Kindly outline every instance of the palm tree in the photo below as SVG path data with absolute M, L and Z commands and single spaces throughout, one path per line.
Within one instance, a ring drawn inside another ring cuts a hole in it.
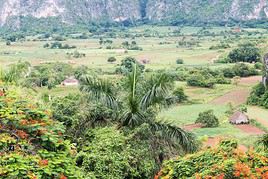
M 268 133 L 266 134 L 265 134 L 259 138 L 260 139 L 256 142 L 261 146 L 266 150 L 268 150 Z
M 146 80 L 141 78 L 143 78 L 137 69 L 137 65 L 133 64 L 133 68 L 132 72 L 128 74 L 124 87 L 125 91 L 122 95 L 116 96 L 114 92 L 112 83 L 102 79 L 97 79 L 93 77 L 86 77 L 82 78 L 80 90 L 89 94 L 91 98 L 100 101 L 109 106 L 112 107 L 119 102 L 123 104 L 120 111 L 120 116 L 118 122 L 119 128 L 127 128 L 133 130 L 144 124 L 148 125 L 148 128 L 150 132 L 152 141 L 156 141 L 161 140 L 167 142 L 171 145 L 178 145 L 186 152 L 194 152 L 197 148 L 196 141 L 193 135 L 176 126 L 169 122 L 157 120 L 155 113 L 156 113 L 156 109 L 160 109 L 166 102 L 166 97 L 169 96 L 173 86 L 173 81 L 166 73 L 160 73 L 152 76 Z

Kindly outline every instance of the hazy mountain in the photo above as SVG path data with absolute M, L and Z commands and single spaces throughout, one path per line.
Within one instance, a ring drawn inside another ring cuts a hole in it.
M 28 16 L 37 18 L 58 17 L 63 22 L 74 24 L 78 22 L 82 22 L 86 23 L 92 21 L 111 21 L 115 22 L 126 21 L 134 22 L 135 21 L 146 20 L 150 22 L 166 22 L 175 21 L 179 22 L 183 21 L 196 22 L 223 22 L 231 19 L 236 20 L 243 20 L 262 19 L 268 17 L 268 0 L 0 0 L 0 25 L 4 25 L 10 21 L 15 19 L 18 26 L 21 18 Z

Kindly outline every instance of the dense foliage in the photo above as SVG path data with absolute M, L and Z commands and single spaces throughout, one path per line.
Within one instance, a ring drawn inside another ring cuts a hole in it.
M 225 68 L 221 71 L 223 71 L 223 75 L 228 78 L 232 78 L 236 76 L 241 77 L 247 77 L 251 76 L 260 75 L 261 73 L 262 72 L 254 67 L 256 66 L 251 66 L 244 63 L 237 63 L 233 66 L 228 68 Z
M 27 78 L 23 81 L 23 85 L 29 87 L 41 87 L 45 86 L 49 88 L 50 89 L 56 86 L 57 85 L 62 84 L 60 83 L 64 81 L 67 76 L 72 76 L 74 71 L 71 65 L 65 63 L 61 63 L 57 62 L 59 63 L 49 63 L 41 64 L 38 66 L 34 66 L 26 77 Z
M 163 168 L 157 177 L 155 178 L 160 179 L 193 178 L 215 178 L 228 179 L 232 178 L 236 179 L 249 178 L 268 178 L 268 170 L 267 166 L 268 162 L 267 154 L 263 151 L 258 151 L 250 150 L 246 153 L 239 150 L 237 142 L 233 141 L 223 140 L 217 148 L 211 148 L 205 149 L 195 154 L 187 156 L 166 162 Z
M 102 128 L 97 128 L 89 131 L 85 134 L 86 136 L 85 140 L 81 148 L 81 152 L 78 153 L 76 160 L 77 165 L 81 167 L 88 176 L 94 176 L 97 178 L 141 178 L 139 179 L 147 178 L 151 178 L 155 173 L 158 168 L 157 164 L 154 158 L 154 154 L 150 152 L 150 146 L 145 136 L 143 137 L 139 135 L 132 134 L 126 135 L 121 131 L 118 130 L 114 127 L 106 127 Z
M 50 112 L 41 108 L 36 104 L 26 101 L 26 99 L 30 100 L 30 96 L 21 97 L 12 90 L 5 91 L 1 90 L 0 95 L 0 144 L 0 176 L 6 178 L 68 178 L 79 178 L 78 170 L 75 165 L 74 159 L 76 151 L 75 147 L 68 141 L 63 139 L 64 130 L 64 126 L 61 124 L 51 119 Z
M 244 43 L 246 44 L 242 44 L 237 48 L 231 51 L 228 56 L 229 62 L 233 63 L 240 62 L 249 62 L 247 63 L 259 62 L 261 57 L 260 51 L 254 44 L 248 43 Z
M 262 106 L 266 108 L 268 108 L 268 92 L 265 88 L 263 84 L 264 83 L 260 83 L 254 87 L 251 93 L 249 98 L 248 99 L 248 103 L 252 105 L 257 105 Z
M 210 110 L 200 113 L 196 121 L 196 123 L 200 123 L 204 126 L 202 127 L 207 127 L 209 128 L 214 127 L 218 127 L 219 125 L 219 119 L 214 115 L 214 111 L 213 110 Z
M 143 72 L 145 68 L 146 67 L 135 59 L 136 58 L 130 57 L 125 57 L 127 58 L 123 59 L 120 65 L 120 66 L 117 67 L 116 72 L 119 73 L 123 74 L 127 74 L 131 72 L 132 72 L 133 66 L 133 64 L 136 64 L 137 65 L 137 69 L 142 72 Z

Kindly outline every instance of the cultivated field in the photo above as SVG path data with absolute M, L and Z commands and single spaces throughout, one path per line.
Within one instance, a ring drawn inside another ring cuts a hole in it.
M 100 70 L 109 76 L 109 72 L 113 72 L 122 59 L 129 56 L 134 57 L 138 60 L 148 60 L 148 64 L 145 65 L 146 69 L 156 70 L 157 69 L 175 69 L 182 66 L 189 67 L 209 67 L 213 69 L 223 68 L 231 65 L 214 63 L 219 57 L 225 55 L 240 43 L 247 41 L 254 41 L 256 42 L 263 41 L 257 45 L 265 52 L 268 45 L 267 40 L 268 34 L 266 30 L 262 29 L 242 29 L 244 33 L 238 34 L 229 34 L 224 32 L 233 30 L 229 28 L 218 27 L 206 29 L 209 33 L 213 33 L 215 35 L 197 35 L 203 28 L 195 27 L 186 27 L 180 28 L 180 35 L 176 36 L 168 35 L 178 29 L 178 27 L 158 27 L 144 26 L 129 29 L 127 32 L 117 32 L 119 37 L 115 38 L 108 38 L 104 36 L 103 39 L 113 41 L 111 50 L 104 45 L 100 45 L 99 41 L 99 37 L 92 37 L 88 39 L 78 39 L 68 38 L 61 43 L 77 46 L 77 49 L 53 49 L 43 48 L 44 44 L 52 42 L 52 40 L 48 40 L 44 41 L 38 40 L 38 36 L 27 37 L 26 41 L 16 42 L 7 47 L 5 40 L 0 42 L 0 61 L 2 68 L 19 61 L 28 61 L 34 66 L 44 63 L 59 62 L 69 63 L 73 66 L 77 66 L 84 65 L 90 68 Z M 263 130 L 252 125 L 235 127 L 229 123 L 226 113 L 229 108 L 230 103 L 235 107 L 245 104 L 250 93 L 252 87 L 260 81 L 262 77 L 258 76 L 256 77 L 242 78 L 238 84 L 226 84 L 217 85 L 211 89 L 196 87 L 190 87 L 184 82 L 177 82 L 176 85 L 184 88 L 190 102 L 185 104 L 181 104 L 163 110 L 159 117 L 172 122 L 193 132 L 201 139 L 205 142 L 210 142 L 214 139 L 222 138 L 231 136 L 240 140 L 242 144 L 246 146 L 253 143 L 259 134 L 263 134 Z M 213 108 L 216 115 L 220 120 L 220 126 L 216 128 L 201 128 L 197 125 L 193 125 L 199 113 Z M 251 119 L 255 119 L 268 129 L 268 111 L 258 107 L 248 106 L 248 113 Z M 44 93 L 49 93 L 55 96 L 62 96 L 74 92 L 78 92 L 77 87 L 65 87 L 59 86 L 50 90 L 43 88 L 36 89 L 40 96 Z M 125 41 L 133 42 L 133 39 L 142 50 L 126 50 L 122 48 L 121 44 Z M 218 44 L 222 41 L 228 42 L 231 48 L 210 50 L 210 47 Z M 75 51 L 84 53 L 86 57 L 78 58 L 74 58 L 66 55 Z M 133 34 L 149 34 L 152 36 L 146 37 L 121 37 L 124 33 Z M 185 47 L 178 45 L 180 41 L 197 41 L 197 44 Z M 106 62 L 109 57 L 114 57 L 118 60 L 113 63 Z M 180 65 L 175 63 L 178 58 L 184 59 L 184 64 Z

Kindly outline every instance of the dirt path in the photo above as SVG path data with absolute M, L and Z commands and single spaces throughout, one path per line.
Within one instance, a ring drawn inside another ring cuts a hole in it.
M 238 84 L 247 85 L 254 85 L 262 81 L 262 77 L 260 76 L 253 76 L 249 77 L 241 78 L 240 83 Z
M 230 103 L 232 103 L 234 105 L 240 105 L 244 103 L 246 103 L 247 99 L 250 94 L 250 89 L 244 88 L 246 89 L 236 90 L 232 91 L 211 101 L 210 104 L 223 105 Z
M 217 98 L 211 101 L 210 104 L 222 105 L 226 104 L 231 103 L 234 105 L 240 105 L 246 103 L 248 97 L 249 97 L 251 90 L 250 88 L 246 87 L 239 89 L 234 89 L 233 91 L 229 92 L 224 95 Z M 261 82 L 262 78 L 261 76 L 253 76 L 251 77 L 241 78 L 239 85 L 243 85 L 252 86 L 260 82 Z
M 190 124 L 185 126 L 182 128 L 188 131 L 194 131 L 192 130 L 202 128 L 202 124 Z
M 256 106 L 253 106 L 248 108 L 248 113 L 249 117 L 256 120 L 267 128 L 268 128 L 268 112 L 266 110 Z
M 243 125 L 235 125 L 235 127 L 236 127 L 244 132 L 248 134 L 255 135 L 260 135 L 265 134 L 265 132 L 258 128 L 254 126 L 247 124 Z

